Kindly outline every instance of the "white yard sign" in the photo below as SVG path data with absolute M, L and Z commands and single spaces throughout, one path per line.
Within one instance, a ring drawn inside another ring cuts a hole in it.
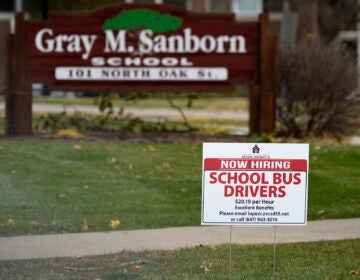
M 244 143 L 203 143 L 203 160 L 202 213 L 201 217 L 203 225 L 307 225 L 307 204 L 309 148 L 308 144 L 266 144 Z

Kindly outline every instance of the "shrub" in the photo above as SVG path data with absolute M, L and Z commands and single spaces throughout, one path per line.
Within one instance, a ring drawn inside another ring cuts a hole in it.
M 280 92 L 277 107 L 278 133 L 287 136 L 302 137 L 314 135 L 319 136 L 328 135 L 338 137 L 348 134 L 352 131 L 354 120 L 359 114 L 360 102 L 360 97 L 358 87 L 358 82 L 359 76 L 355 63 L 343 50 L 339 44 L 333 43 L 326 46 L 318 41 L 314 40 L 305 40 L 298 43 L 294 49 L 280 50 L 279 66 Z

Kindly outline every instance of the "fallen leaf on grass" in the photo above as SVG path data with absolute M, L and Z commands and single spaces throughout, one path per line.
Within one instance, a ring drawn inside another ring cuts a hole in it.
M 22 201 L 19 206 L 21 209 L 25 210 L 26 209 L 28 205 L 27 202 L 23 201 Z
M 107 162 L 112 163 L 116 163 L 117 161 L 115 157 L 110 157 L 112 158 L 108 158 L 107 161 Z
M 16 225 L 15 221 L 11 218 L 8 219 L 6 224 L 8 225 L 6 226 L 15 226 Z
M 141 268 L 141 266 L 135 265 L 132 267 L 132 271 L 139 271 Z
M 83 223 L 82 230 L 85 231 L 87 231 L 89 229 L 89 225 L 87 220 L 85 219 L 84 218 Z
M 81 145 L 74 145 L 73 148 L 75 150 L 81 150 L 82 149 Z
M 35 221 L 31 221 L 30 224 L 32 226 L 36 226 L 39 224 Z
M 82 136 L 77 130 L 73 129 L 61 129 L 63 130 L 58 130 L 55 135 L 57 137 L 65 137 L 72 138 L 76 139 L 82 137 Z
M 157 150 L 151 145 L 147 145 L 146 148 L 143 149 L 143 151 L 155 152 Z
M 211 267 L 212 265 L 211 263 L 207 264 L 208 263 L 204 262 L 203 263 L 200 267 L 206 275 L 208 273 L 211 271 Z
M 120 221 L 118 220 L 111 220 L 109 226 L 110 228 L 115 229 L 120 226 Z

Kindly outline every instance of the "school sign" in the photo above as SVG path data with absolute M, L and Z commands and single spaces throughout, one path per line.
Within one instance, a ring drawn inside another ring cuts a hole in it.
M 135 89 L 154 90 L 170 90 L 229 89 L 234 85 L 240 83 L 252 83 L 255 78 L 258 45 L 257 24 L 237 24 L 233 15 L 201 15 L 181 10 L 175 10 L 168 6 L 158 5 L 120 5 L 97 10 L 92 13 L 82 13 L 52 14 L 48 22 L 31 23 L 29 27 L 29 78 L 33 81 L 44 81 L 61 88 L 62 86 L 78 88 L 91 86 L 95 90 L 106 88 L 129 90 Z
M 23 13 L 16 13 L 15 33 L 7 36 L 8 67 L 7 88 L 6 131 L 8 135 L 31 134 L 31 83 L 46 83 L 51 89 L 93 92 L 128 91 L 188 91 L 197 92 L 232 91 L 236 85 L 243 84 L 249 85 L 251 89 L 250 104 L 250 133 L 271 132 L 275 124 L 276 66 L 276 38 L 271 35 L 268 14 L 261 15 L 258 22 L 236 22 L 234 14 L 205 14 L 176 9 L 171 6 L 141 3 L 143 4 L 116 4 L 84 12 L 61 12 L 51 13 L 47 21 L 26 21 Z

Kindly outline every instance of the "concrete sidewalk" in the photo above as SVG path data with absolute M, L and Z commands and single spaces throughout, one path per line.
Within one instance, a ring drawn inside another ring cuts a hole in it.
M 249 118 L 249 111 L 210 110 L 189 108 L 183 108 L 182 111 L 189 119 L 193 118 L 200 119 L 210 119 L 247 121 Z M 97 105 L 68 105 L 54 104 L 32 103 L 32 111 L 35 113 L 60 113 L 65 111 L 70 114 L 76 113 L 97 114 L 101 113 Z M 154 119 L 178 120 L 182 120 L 181 114 L 175 108 L 148 108 L 126 107 L 124 109 L 124 115 L 129 114 L 135 117 L 139 117 L 147 119 Z M 0 111 L 5 111 L 5 104 L 0 101 Z
M 88 233 L 43 235 L 31 236 L 6 237 L 0 238 L 0 260 L 10 260 L 36 258 L 63 257 L 72 257 L 90 255 L 98 255 L 119 252 L 125 250 L 139 251 L 144 250 L 172 250 L 187 247 L 193 247 L 199 245 L 212 245 L 229 243 L 230 237 L 230 226 L 204 226 L 202 227 L 186 227 L 142 230 L 120 231 Z M 276 228 L 276 243 L 307 242 L 325 240 L 360 239 L 360 218 L 355 219 L 309 221 L 307 226 L 280 226 Z M 232 243 L 241 244 L 274 243 L 275 227 L 233 227 L 231 231 Z

